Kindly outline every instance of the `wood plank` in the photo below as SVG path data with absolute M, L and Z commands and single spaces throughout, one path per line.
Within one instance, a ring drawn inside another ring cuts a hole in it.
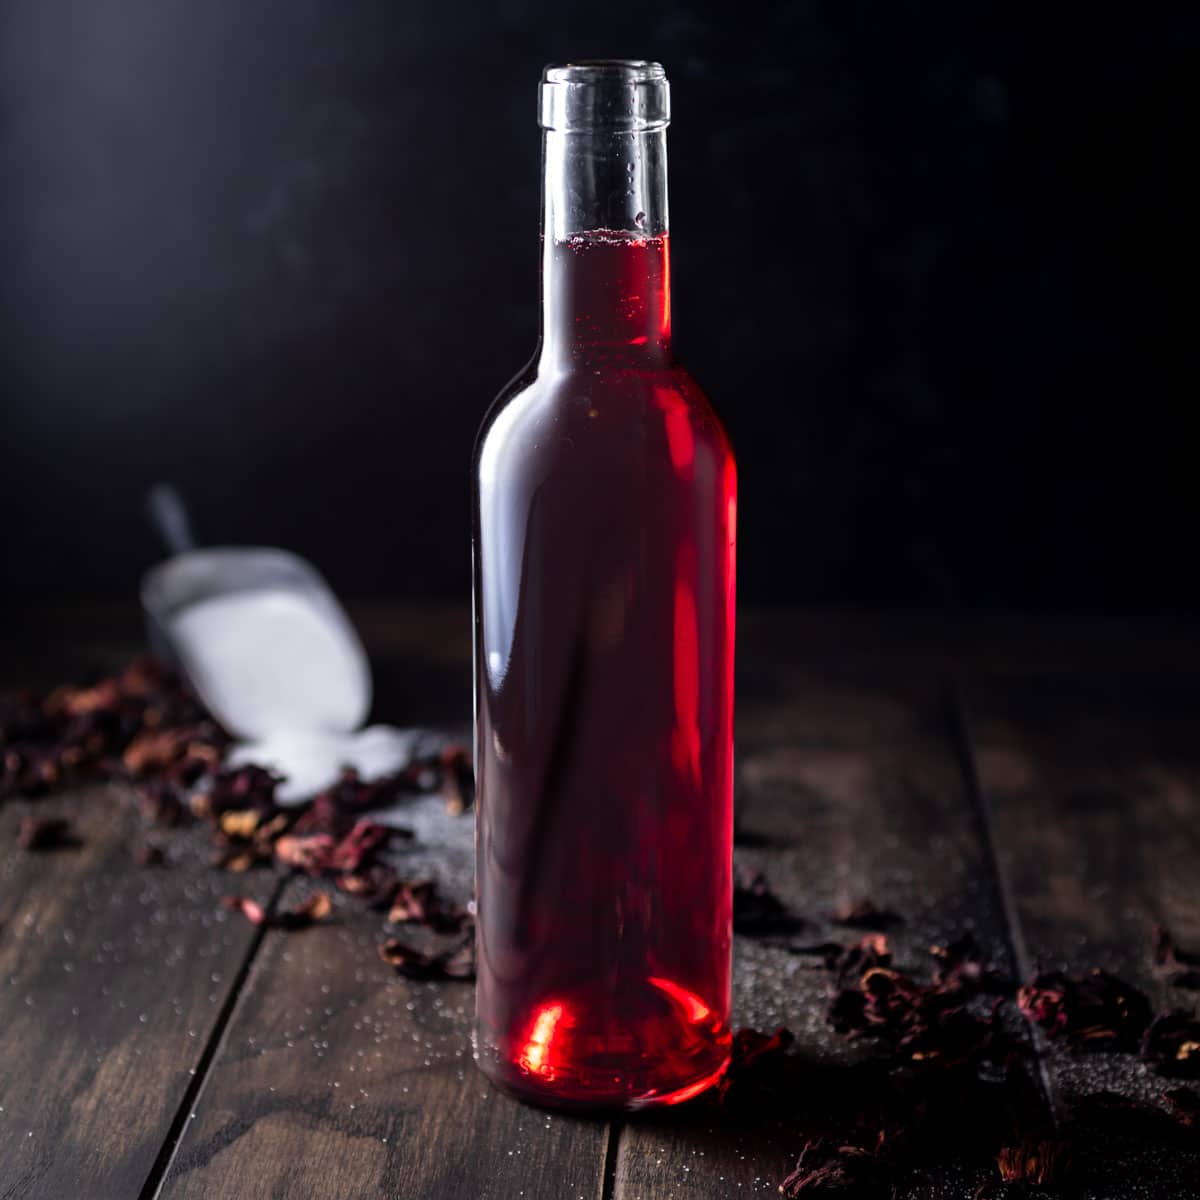
M 1022 929 L 1021 968 L 1027 976 L 1037 967 L 1076 970 L 1098 965 L 1143 988 L 1156 1006 L 1195 1008 L 1196 994 L 1165 987 L 1152 971 L 1150 945 L 1154 925 L 1168 926 L 1184 945 L 1200 946 L 1200 718 L 1200 691 L 1192 680 L 1113 675 L 985 680 L 968 692 L 967 711 L 980 786 L 990 810 L 999 863 Z M 1153 1143 L 1142 1131 L 1137 1142 L 1115 1138 L 1110 1127 L 1089 1129 L 1085 1118 L 1083 1136 L 1086 1195 L 1097 1200 L 1145 1194 L 1172 1200 L 1197 1197 L 1200 1155 Z M 1071 1055 L 1058 1043 L 1049 1043 L 1046 1070 L 1052 1096 L 1063 1118 L 1078 1112 L 1080 1098 L 1106 1087 L 1149 1102 L 1172 1084 L 1126 1053 Z
M 519 1104 L 493 1089 L 473 1065 L 470 1038 L 474 994 L 469 983 L 411 982 L 397 977 L 376 955 L 382 921 L 339 896 L 335 922 L 296 933 L 269 932 L 162 1191 L 167 1200 L 233 1195 L 379 1198 L 420 1197 L 425 1200 L 458 1198 L 593 1200 L 601 1195 L 609 1130 L 607 1123 L 551 1114 Z M 413 823 L 423 840 L 406 860 L 413 877 L 437 876 L 462 897 L 470 887 L 471 817 L 439 820 L 440 802 L 435 799 L 414 804 Z M 284 903 L 298 902 L 306 883 Z
M 211 870 L 194 838 L 175 843 L 171 853 L 181 858 L 168 869 L 137 869 L 130 858 L 140 822 L 127 798 L 115 787 L 99 787 L 29 803 L 9 800 L 0 811 L 0 1090 L 0 1196 L 7 1200 L 58 1200 L 70 1196 L 126 1199 L 140 1196 L 200 1069 L 207 1047 L 256 940 L 253 929 L 230 921 L 217 905 L 229 879 Z M 35 855 L 14 848 L 20 817 L 31 810 L 68 819 L 79 846 Z M 273 875 L 245 877 L 244 890 L 266 900 L 275 884 Z
M 912 966 L 924 960 L 928 946 L 971 929 L 1001 967 L 1011 964 L 1000 895 L 993 882 L 986 850 L 944 722 L 940 689 L 932 679 L 922 687 L 865 685 L 843 670 L 821 676 L 797 667 L 794 658 L 755 656 L 743 672 L 738 728 L 741 830 L 752 844 L 737 849 L 738 860 L 763 871 L 792 911 L 809 919 L 804 940 L 849 940 L 854 934 L 830 926 L 822 914 L 867 895 L 900 911 L 906 922 L 892 934 L 899 964 Z M 737 1129 L 702 1106 L 693 1112 L 635 1120 L 626 1126 L 617 1162 L 616 1195 L 621 1200 L 661 1200 L 774 1192 L 808 1135 L 793 1119 Z M 856 1056 L 825 1024 L 828 1000 L 824 976 L 785 950 L 751 938 L 735 938 L 735 1023 L 769 1031 L 782 1023 L 796 1033 L 801 1053 L 822 1063 L 846 1063 Z M 945 1195 L 970 1196 L 988 1174 L 947 1162 L 909 1195 L 940 1187 Z

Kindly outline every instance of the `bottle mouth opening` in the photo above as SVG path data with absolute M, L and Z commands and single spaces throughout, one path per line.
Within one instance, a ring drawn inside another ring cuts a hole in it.
M 666 74 L 661 64 L 645 60 L 627 59 L 596 59 L 546 65 L 543 74 L 543 81 L 558 83 L 584 83 L 615 79 L 627 82 L 666 82 Z
M 539 91 L 539 124 L 543 129 L 567 132 L 646 132 L 665 128 L 670 120 L 669 84 L 663 67 L 656 62 L 628 59 L 600 59 L 549 65 L 544 69 Z

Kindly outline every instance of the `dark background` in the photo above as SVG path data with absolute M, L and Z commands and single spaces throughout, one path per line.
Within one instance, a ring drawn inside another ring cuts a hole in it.
M 3 405 L 0 563 L 7 597 L 129 594 L 157 550 L 139 512 L 146 485 L 167 476 L 186 490 L 203 540 L 279 543 L 309 555 L 347 596 L 466 598 L 468 573 L 468 470 L 473 433 L 492 395 L 527 357 L 535 340 L 539 138 L 533 101 L 546 60 L 612 55 L 660 58 L 673 81 L 672 216 L 677 348 L 723 413 L 740 456 L 740 595 L 755 601 L 1140 610 L 1193 605 L 1197 453 L 1184 424 L 1196 397 L 1195 152 L 1197 23 L 1143 6 L 821 3 L 570 6 L 545 0 L 484 5 L 315 0 L 0 0 L 0 395 Z

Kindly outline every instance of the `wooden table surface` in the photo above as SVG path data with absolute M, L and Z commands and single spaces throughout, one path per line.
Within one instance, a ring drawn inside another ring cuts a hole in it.
M 376 956 L 380 917 L 343 907 L 332 922 L 297 933 L 262 930 L 219 908 L 219 896 L 235 890 L 277 903 L 300 885 L 266 869 L 231 880 L 183 846 L 170 870 L 138 870 L 129 856 L 137 810 L 114 784 L 36 801 L 41 812 L 69 815 L 80 843 L 73 850 L 37 856 L 12 849 L 24 799 L 0 807 L 0 1198 L 29 1200 L 263 1197 L 657 1200 L 772 1194 L 793 1163 L 804 1133 L 782 1124 L 725 1129 L 708 1108 L 626 1120 L 588 1120 L 526 1108 L 489 1087 L 470 1061 L 471 985 L 400 980 Z M 823 913 L 865 895 L 900 910 L 899 958 L 970 927 L 1000 963 L 1027 978 L 1038 964 L 1109 967 L 1166 1002 L 1147 955 L 1152 926 L 1168 925 L 1183 944 L 1200 945 L 1200 644 L 1187 627 L 1127 626 L 1105 621 L 973 621 L 780 612 L 744 613 L 738 630 L 738 860 L 765 871 L 777 893 L 821 935 Z M 380 719 L 465 728 L 469 719 L 468 621 L 466 612 L 379 608 L 355 613 L 376 663 Z M 121 663 L 138 645 L 132 615 L 65 610 L 7 618 L 0 686 L 41 685 Z M 814 1055 L 839 1055 L 824 1026 L 824 982 L 782 947 L 739 936 L 735 950 L 735 1025 L 788 1026 Z M 1200 1156 L 1134 1143 L 1111 1155 L 1089 1197 L 1200 1197 Z M 1047 1046 L 1039 1081 L 1055 1114 L 1068 1116 L 1074 1096 L 1101 1086 L 1150 1097 L 1169 1085 L 1127 1055 L 1072 1056 Z M 906 1194 L 969 1199 L 990 1174 L 947 1160 Z

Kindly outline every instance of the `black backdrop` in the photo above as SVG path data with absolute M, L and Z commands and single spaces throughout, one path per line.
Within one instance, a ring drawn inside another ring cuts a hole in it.
M 205 540 L 280 543 L 311 556 L 347 595 L 466 597 L 468 464 L 474 429 L 491 396 L 531 351 L 535 328 L 538 137 L 533 94 L 542 63 L 570 56 L 659 57 L 673 80 L 672 211 L 677 347 L 722 411 L 740 456 L 740 592 L 749 600 L 1049 607 L 1176 607 L 1193 602 L 1195 451 L 1183 435 L 1185 406 L 1195 402 L 1194 152 L 1196 23 L 1138 9 L 1046 5 L 819 3 L 587 6 L 512 0 L 493 6 L 389 0 L 0 0 L 0 392 L 3 402 L 0 559 L 7 595 L 126 594 L 157 551 L 138 510 L 145 486 L 163 476 L 184 487 Z

